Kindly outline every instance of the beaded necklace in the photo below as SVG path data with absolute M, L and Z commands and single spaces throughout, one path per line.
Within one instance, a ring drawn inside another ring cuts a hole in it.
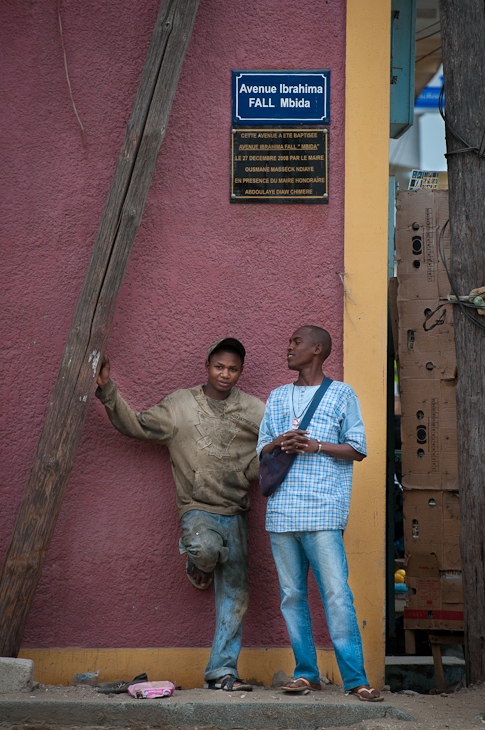
M 298 429 L 299 425 L 300 425 L 301 419 L 305 413 L 308 409 L 312 401 L 310 400 L 301 413 L 297 416 L 294 405 L 294 394 L 295 386 L 296 385 L 292 384 L 291 399 L 291 405 L 293 416 L 292 425 L 292 429 Z M 309 387 L 308 385 L 303 387 Z

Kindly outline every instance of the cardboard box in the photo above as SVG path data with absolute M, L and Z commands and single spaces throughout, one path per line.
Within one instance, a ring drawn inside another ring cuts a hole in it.
M 408 592 L 404 614 L 404 629 L 449 630 L 462 631 L 464 627 L 462 579 L 460 571 L 440 571 L 436 554 L 428 555 L 413 555 L 409 557 L 406 568 L 406 583 L 408 587 Z
M 401 392 L 402 484 L 407 489 L 459 490 L 458 476 L 457 450 L 455 380 L 401 380 L 400 385 Z
M 459 497 L 457 492 L 427 490 L 405 490 L 403 496 L 404 534 L 405 551 L 407 556 L 423 556 L 432 554 L 436 556 L 440 570 L 460 570 L 461 566 L 459 541 L 460 537 L 460 520 Z
M 399 373 L 401 379 L 454 379 L 456 375 L 456 356 L 454 332 L 454 314 L 453 305 L 435 300 L 398 301 L 399 326 L 398 331 Z
M 398 291 L 398 300 L 429 299 L 446 298 L 451 289 L 446 271 L 440 256 L 439 245 L 441 240 L 442 251 L 446 262 L 449 263 L 450 239 L 449 224 L 445 225 L 449 218 L 447 191 L 426 191 L 401 191 L 397 193 L 396 206 L 396 248 Z

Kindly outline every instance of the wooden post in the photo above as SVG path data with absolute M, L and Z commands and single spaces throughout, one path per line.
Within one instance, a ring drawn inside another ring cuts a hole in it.
M 194 23 L 199 0 L 165 0 L 158 15 L 137 95 L 85 278 L 71 326 L 55 386 L 15 524 L 13 534 L 0 575 L 0 656 L 16 656 L 20 648 L 26 621 L 41 573 L 75 457 L 85 418 L 94 391 L 100 358 L 106 347 L 118 296 L 135 236 L 139 226 L 160 147 L 163 140 L 179 75 Z
M 485 157 L 477 155 L 485 140 L 485 17 L 483 0 L 440 0 L 441 31 L 445 82 L 451 248 L 451 278 L 458 293 L 466 296 L 473 288 L 485 285 Z M 483 365 L 485 361 L 485 332 L 479 325 L 484 326 L 485 318 L 470 310 L 471 320 L 455 306 L 456 349 L 458 374 L 457 387 L 457 423 L 461 521 L 461 553 L 464 601 L 466 670 L 468 684 L 485 681 L 485 391 Z M 467 146 L 476 147 L 477 151 L 466 151 Z

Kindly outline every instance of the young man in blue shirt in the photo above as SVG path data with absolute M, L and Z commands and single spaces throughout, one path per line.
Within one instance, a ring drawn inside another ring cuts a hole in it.
M 379 702 L 384 698 L 369 685 L 365 672 L 361 638 L 348 579 L 348 570 L 343 541 L 343 532 L 347 523 L 351 495 L 353 462 L 363 460 L 366 455 L 366 440 L 358 399 L 352 388 L 345 383 L 332 381 L 314 414 L 306 431 L 302 431 L 299 426 L 315 394 L 325 377 L 321 367 L 331 352 L 331 339 L 327 330 L 314 326 L 304 326 L 296 330 L 290 338 L 287 353 L 288 368 L 299 373 L 295 383 L 278 388 L 270 394 L 261 426 L 257 450 L 261 457 L 280 447 L 284 452 L 296 454 L 296 458 L 285 479 L 268 501 L 266 522 L 281 589 L 281 609 L 285 619 L 296 662 L 294 678 L 282 687 L 287 693 L 321 689 L 315 644 L 313 638 L 307 591 L 308 568 L 312 568 L 322 597 L 328 625 L 344 687 L 363 701 Z

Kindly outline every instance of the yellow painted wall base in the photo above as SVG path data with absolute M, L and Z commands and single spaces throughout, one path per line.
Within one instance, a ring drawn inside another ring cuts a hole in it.
M 209 657 L 210 648 L 144 648 L 122 649 L 88 649 L 67 648 L 63 649 L 24 649 L 19 653 L 19 657 L 34 660 L 34 679 L 42 684 L 69 685 L 75 674 L 100 670 L 99 682 L 110 681 L 121 679 L 129 680 L 142 672 L 146 672 L 150 680 L 169 680 L 186 689 L 202 687 L 204 670 Z M 280 669 L 291 676 L 294 669 L 294 659 L 291 649 L 275 648 L 253 648 L 241 650 L 238 668 L 241 676 L 255 684 L 268 686 L 272 684 L 273 675 Z M 341 684 L 341 679 L 332 650 L 317 650 L 320 670 L 333 684 Z

